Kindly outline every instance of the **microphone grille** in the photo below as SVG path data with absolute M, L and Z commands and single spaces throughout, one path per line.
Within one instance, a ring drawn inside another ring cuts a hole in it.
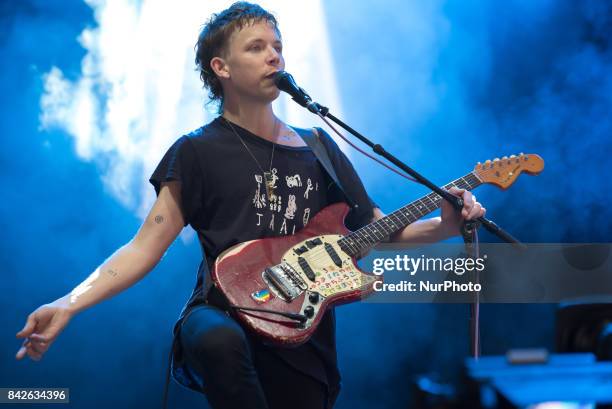
M 287 90 L 291 88 L 291 84 L 295 82 L 292 76 L 288 72 L 284 71 L 278 71 L 274 76 L 274 82 L 277 87 L 281 90 Z

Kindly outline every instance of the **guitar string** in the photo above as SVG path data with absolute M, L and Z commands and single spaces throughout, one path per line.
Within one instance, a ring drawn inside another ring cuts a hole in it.
M 410 224 L 424 216 L 432 212 L 438 208 L 442 198 L 436 194 L 433 199 L 431 198 L 432 194 L 429 194 L 403 207 L 399 209 L 384 218 L 393 217 L 394 214 L 399 212 L 401 214 L 400 210 L 413 206 L 420 202 L 424 203 L 428 212 L 422 214 L 416 217 L 415 220 L 404 225 L 404 227 Z M 469 174 L 446 185 L 445 188 L 449 188 L 453 186 L 465 189 L 466 188 L 473 188 L 467 180 L 468 177 L 473 176 L 473 174 Z M 325 258 L 327 254 L 326 250 L 321 249 L 310 254 L 309 259 L 315 261 L 321 261 L 321 257 Z M 372 236 L 372 232 L 367 232 L 367 227 L 368 227 L 384 219 L 379 219 L 379 220 L 368 225 L 348 235 L 344 236 L 335 243 L 339 243 L 343 239 L 353 234 L 357 233 L 358 236 L 363 228 L 362 236 L 365 231 L 365 235 Z M 370 247 L 380 242 L 374 233 L 375 242 L 371 243 L 367 240 L 362 240 L 366 247 Z M 429 200 L 434 205 L 434 209 L 430 209 L 430 205 L 425 204 L 425 200 Z M 406 209 L 407 212 L 413 217 L 415 217 L 413 213 Z M 478 184 L 479 180 L 475 180 L 474 183 Z M 395 223 L 391 222 L 394 227 Z M 339 244 L 338 244 L 341 248 L 343 247 Z
M 341 238 L 336 243 L 342 250 L 342 246 L 338 243 L 343 239 L 349 236 L 359 232 L 371 225 L 384 219 L 387 219 L 402 209 L 413 206 L 420 202 L 427 200 L 431 201 L 435 207 L 430 210 L 429 205 L 425 205 L 428 212 L 420 215 L 414 221 L 407 223 L 404 227 L 439 208 L 442 198 L 438 195 L 430 193 L 395 211 L 381 219 L 367 225 Z M 447 189 L 454 186 L 463 189 L 471 189 L 478 186 L 480 182 L 472 172 L 444 186 Z M 320 248 L 310 253 L 307 261 L 314 263 L 321 262 L 330 256 L 324 248 Z M 362 241 L 367 247 L 357 249 L 361 251 L 380 243 L 376 237 L 377 242 L 373 243 L 370 243 L 366 240 Z M 473 180 L 474 186 L 472 186 L 468 178 Z M 298 273 L 303 280 L 305 278 L 298 272 Z M 408 211 L 414 218 L 414 214 L 408 210 Z M 433 195 L 433 199 L 429 197 Z M 365 231 L 367 235 L 367 229 Z
M 396 225 L 390 217 L 394 217 L 406 226 L 437 209 L 440 205 L 442 198 L 434 193 L 431 193 L 395 211 L 384 218 L 370 224 L 348 235 L 343 237 L 343 239 L 351 235 L 355 235 L 355 240 L 361 248 L 359 235 L 364 233 L 368 236 L 374 235 L 377 242 L 379 239 L 376 235 L 377 229 L 384 226 L 389 227 L 387 221 L 389 220 L 392 227 Z M 449 188 L 455 186 L 462 188 L 470 188 L 477 187 L 481 182 L 471 173 L 446 185 L 445 188 Z M 420 202 L 429 210 L 425 213 L 409 210 Z M 368 247 L 374 244 L 366 240 L 360 240 Z M 379 224 L 373 228 L 375 233 L 373 234 L 370 227 L 374 224 Z M 407 219 L 409 223 L 405 224 L 405 222 L 400 215 Z M 431 204 L 427 204 L 427 201 L 434 205 L 434 209 L 430 209 Z M 357 247 L 349 244 L 348 247 Z M 414 217 L 413 221 L 408 217 Z

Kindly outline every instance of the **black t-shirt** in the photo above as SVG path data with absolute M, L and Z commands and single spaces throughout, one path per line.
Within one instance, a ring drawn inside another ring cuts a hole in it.
M 223 299 L 214 290 L 210 292 L 211 282 L 208 272 L 218 255 L 231 246 L 249 240 L 293 234 L 301 229 L 316 213 L 329 204 L 342 201 L 348 196 L 356 207 L 349 213 L 346 222 L 348 228 L 356 229 L 371 221 L 373 206 L 351 164 L 330 137 L 321 130 L 319 132 L 344 191 L 334 184 L 309 147 L 289 147 L 269 142 L 234 124 L 235 134 L 225 119 L 217 118 L 207 125 L 178 139 L 166 153 L 150 179 L 158 194 L 163 181 L 181 181 L 181 201 L 185 224 L 191 225 L 198 234 L 204 256 L 198 272 L 195 288 L 175 327 L 175 337 L 183 318 L 196 306 L 206 302 L 223 308 Z M 310 341 L 300 347 L 288 349 L 269 348 L 294 367 L 334 387 L 339 382 L 335 346 L 335 320 L 332 308 L 324 317 Z M 183 385 L 194 388 L 194 380 L 184 372 L 180 342 L 174 342 L 173 376 Z M 264 172 L 269 172 L 274 184 L 273 195 L 267 196 Z M 268 348 L 258 343 L 257 347 Z

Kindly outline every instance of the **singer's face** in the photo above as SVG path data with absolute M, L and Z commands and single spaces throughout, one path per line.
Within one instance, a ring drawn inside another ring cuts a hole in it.
M 268 22 L 258 22 L 244 27 L 240 30 L 233 33 L 229 40 L 228 51 L 225 59 L 229 76 L 228 81 L 225 81 L 225 90 L 240 97 L 270 102 L 277 98 L 280 92 L 274 84 L 273 74 L 280 70 L 284 70 L 285 64 L 282 52 L 282 43 L 278 32 Z M 228 86 L 232 90 L 226 90 Z

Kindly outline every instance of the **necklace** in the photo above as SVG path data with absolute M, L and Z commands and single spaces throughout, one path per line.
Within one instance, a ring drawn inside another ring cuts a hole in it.
M 249 154 L 252 158 L 262 173 L 264 178 L 267 197 L 269 201 L 276 197 L 275 192 L 277 176 L 272 170 L 272 167 L 275 149 L 275 145 L 273 142 L 269 166 L 267 171 L 265 171 L 258 161 L 255 156 L 245 143 L 243 139 L 233 126 L 232 122 L 224 118 L 223 118 L 240 141 L 245 149 Z M 278 129 L 279 121 L 275 116 L 275 123 L 273 132 L 275 136 Z

